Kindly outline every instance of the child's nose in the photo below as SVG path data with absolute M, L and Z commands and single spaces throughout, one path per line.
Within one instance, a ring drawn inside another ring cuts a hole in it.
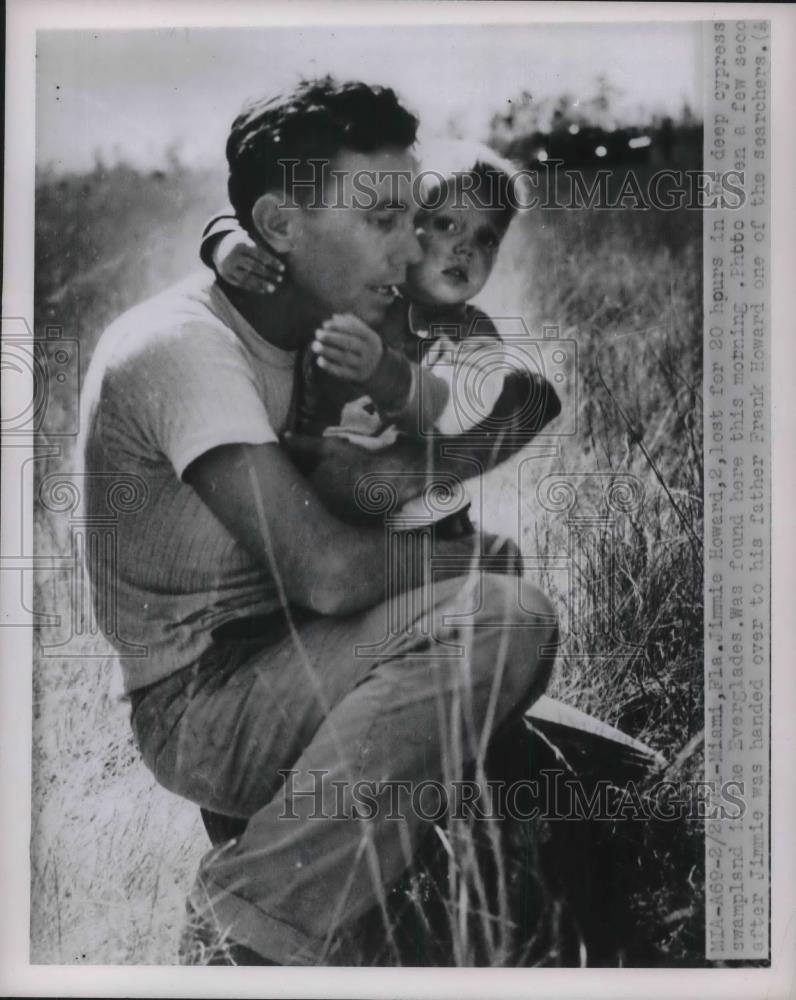
M 474 251 L 472 244 L 470 240 L 464 239 L 454 246 L 454 251 L 457 256 L 469 259 L 473 257 Z

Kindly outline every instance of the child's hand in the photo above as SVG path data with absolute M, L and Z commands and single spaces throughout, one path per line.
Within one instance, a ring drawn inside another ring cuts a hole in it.
M 317 330 L 312 345 L 319 367 L 337 377 L 356 383 L 367 383 L 377 370 L 384 354 L 384 347 L 381 336 L 354 315 L 335 315 Z
M 248 234 L 241 230 L 236 230 L 224 236 L 217 244 L 212 252 L 212 258 L 217 274 L 228 283 L 245 291 L 263 294 L 269 294 L 274 292 L 283 279 L 284 265 L 277 257 L 254 242 Z

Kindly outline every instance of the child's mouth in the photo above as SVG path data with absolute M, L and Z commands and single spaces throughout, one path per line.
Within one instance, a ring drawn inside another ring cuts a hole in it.
M 467 284 L 469 280 L 468 272 L 463 268 L 459 266 L 453 266 L 448 268 L 443 269 L 441 273 L 456 284 Z

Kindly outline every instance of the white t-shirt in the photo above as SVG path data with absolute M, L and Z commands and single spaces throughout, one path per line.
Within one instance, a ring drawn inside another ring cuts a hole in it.
M 87 555 L 97 622 L 118 651 L 127 692 L 150 683 L 194 662 L 209 646 L 213 629 L 232 618 L 270 613 L 280 607 L 274 582 L 265 566 L 238 543 L 181 476 L 193 460 L 216 446 L 237 443 L 260 444 L 277 441 L 289 418 L 295 374 L 295 353 L 278 349 L 264 340 L 232 305 L 209 274 L 194 276 L 124 314 L 101 336 L 83 386 L 81 427 L 88 516 L 97 520 L 107 515 L 114 528 L 115 551 Z M 144 648 L 145 655 L 130 655 L 131 645 Z

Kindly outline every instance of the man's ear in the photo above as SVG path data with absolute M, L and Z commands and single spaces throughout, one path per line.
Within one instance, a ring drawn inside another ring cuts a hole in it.
M 296 228 L 299 223 L 300 213 L 296 206 L 287 203 L 283 194 L 267 193 L 258 198 L 252 208 L 252 221 L 257 232 L 264 241 L 278 253 L 286 253 L 294 248 Z

